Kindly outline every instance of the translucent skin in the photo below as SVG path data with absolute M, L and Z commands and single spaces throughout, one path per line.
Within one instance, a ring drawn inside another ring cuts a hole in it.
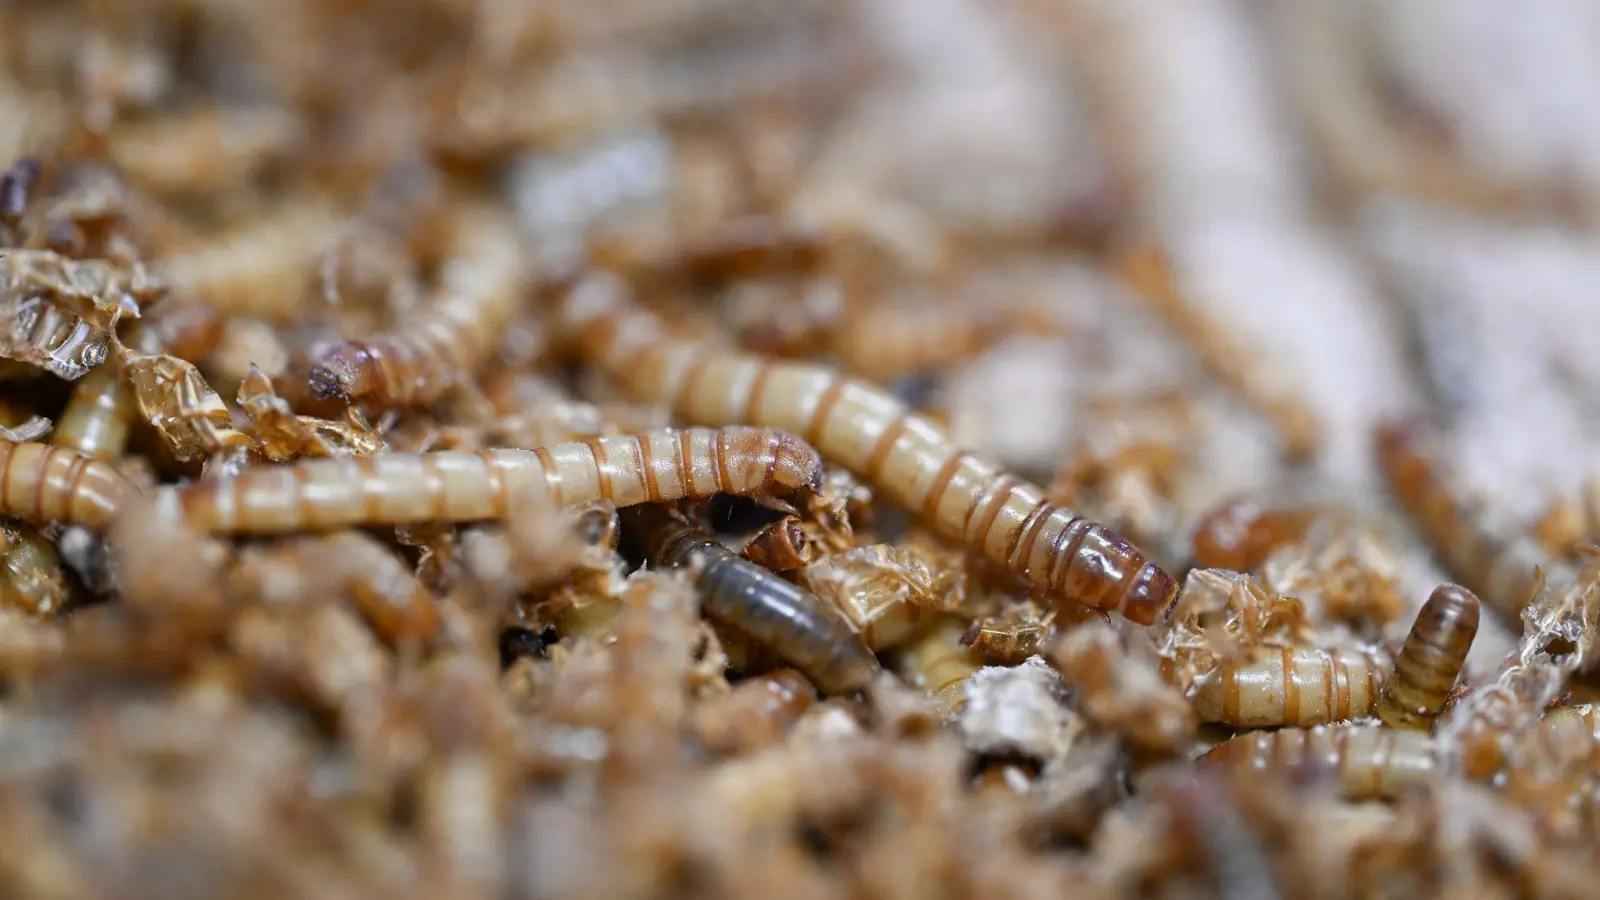
M 1004 472 L 997 464 L 954 446 L 940 428 L 882 390 L 824 367 L 778 361 L 715 350 L 673 339 L 658 317 L 632 306 L 617 279 L 598 275 L 579 283 L 565 298 L 561 316 L 589 355 L 641 399 L 667 405 L 686 420 L 707 425 L 741 423 L 784 429 L 801 435 L 827 458 L 874 483 L 885 497 L 920 514 L 940 536 L 953 540 L 1068 600 L 1097 609 L 1114 610 L 1139 624 L 1151 624 L 1168 614 L 1179 591 L 1176 581 L 1118 533 L 1046 501 L 1040 488 Z

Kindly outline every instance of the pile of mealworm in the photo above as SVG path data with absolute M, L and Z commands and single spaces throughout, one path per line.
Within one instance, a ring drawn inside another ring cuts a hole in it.
M 1555 897 L 1592 897 L 1600 848 L 1600 52 L 1600 7 L 1574 0 L 1410 2 L 1187 0 L 15 0 L 0 3 L 0 896 L 20 898 L 356 898 Z

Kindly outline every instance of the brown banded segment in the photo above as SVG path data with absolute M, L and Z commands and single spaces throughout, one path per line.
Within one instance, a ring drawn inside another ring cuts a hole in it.
M 1428 730 L 1440 713 L 1461 672 L 1479 625 L 1480 605 L 1476 596 L 1460 586 L 1445 584 L 1435 589 L 1419 611 L 1395 664 L 1395 669 L 1385 684 L 1376 715 L 1386 724 L 1394 728 Z
M 557 506 L 604 499 L 630 503 L 704 497 L 714 493 L 758 494 L 787 492 L 820 479 L 821 460 L 811 448 L 791 435 L 759 429 L 663 429 L 635 436 L 608 436 L 532 450 L 442 451 L 420 454 L 381 454 L 359 459 L 309 459 L 291 465 L 251 469 L 227 479 L 210 479 L 176 489 L 193 525 L 201 530 L 252 533 L 334 529 L 358 525 L 474 521 L 504 516 L 511 504 L 511 485 L 534 487 Z M 671 492 L 652 480 L 655 467 L 666 463 L 684 472 L 719 471 L 720 481 L 709 485 L 687 477 Z M 659 460 L 658 447 L 679 458 Z
M 1564 569 L 1530 535 L 1518 534 L 1505 539 L 1487 530 L 1485 518 L 1453 490 L 1443 466 L 1434 459 L 1428 438 L 1418 429 L 1389 423 L 1379 427 L 1376 442 L 1380 466 L 1408 514 L 1419 523 L 1447 568 L 1509 622 L 1516 623 L 1537 590 L 1536 568 L 1549 577 Z
M 1334 782 L 1345 799 L 1353 801 L 1393 797 L 1408 788 L 1424 782 L 1443 767 L 1431 737 L 1419 731 L 1400 731 L 1374 725 L 1351 723 L 1300 728 L 1287 728 L 1241 734 L 1224 741 L 1199 758 L 1201 766 L 1220 766 L 1301 778 L 1309 776 Z
M 0 515 L 12 515 L 40 525 L 53 521 L 63 524 L 79 525 L 94 531 L 104 530 L 127 499 L 138 491 L 111 463 L 84 457 L 70 450 L 35 442 L 17 443 L 0 441 Z
M 1261 649 L 1242 660 L 1225 662 L 1197 684 L 1190 701 L 1200 722 L 1252 728 L 1284 726 L 1303 727 L 1373 715 L 1389 665 L 1375 652 L 1300 647 Z

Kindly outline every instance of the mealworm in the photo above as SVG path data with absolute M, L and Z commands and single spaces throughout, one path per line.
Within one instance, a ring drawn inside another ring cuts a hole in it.
M 978 654 L 962 642 L 967 623 L 954 616 L 941 616 L 893 653 L 893 666 L 901 675 L 932 697 L 944 715 L 951 716 L 959 712 L 966 704 L 966 687 L 972 676 L 982 668 L 982 661 Z
M 816 692 L 803 675 L 791 669 L 780 669 L 743 680 L 724 695 L 705 698 L 693 708 L 693 728 L 707 748 L 718 753 L 743 753 L 777 743 L 789 729 L 816 701 Z
M 667 404 L 687 420 L 706 424 L 743 422 L 788 429 L 802 435 L 827 458 L 877 484 L 888 499 L 923 514 L 941 537 L 955 540 L 1032 581 L 1084 606 L 1118 611 L 1132 621 L 1149 625 L 1168 613 L 1178 593 L 1177 582 L 1117 533 L 1046 501 L 1038 487 L 1003 472 L 996 464 L 954 447 L 940 428 L 881 390 L 819 366 L 774 361 L 712 350 L 670 338 L 662 320 L 629 304 L 622 282 L 607 275 L 584 279 L 565 299 L 562 315 L 594 359 L 641 398 Z
M 1521 613 L 1539 590 L 1535 570 L 1551 571 L 1552 561 L 1534 539 L 1521 535 L 1506 540 L 1487 529 L 1479 512 L 1458 496 L 1420 431 L 1390 423 L 1378 428 L 1377 448 L 1380 465 L 1404 508 L 1421 527 L 1447 566 L 1462 582 L 1510 622 L 1519 622 Z
M 42 618 L 62 611 L 70 597 L 71 588 L 57 546 L 32 526 L 16 521 L 0 522 L 0 538 L 4 539 L 0 552 L 0 603 Z
M 786 492 L 818 483 L 821 464 L 816 452 L 795 436 L 769 429 L 662 429 L 631 436 L 607 436 L 531 450 L 441 451 L 419 454 L 380 454 L 359 458 L 310 459 L 283 466 L 251 468 L 230 478 L 205 479 L 177 490 L 192 525 L 202 531 L 260 534 L 333 529 L 360 525 L 474 521 L 506 518 L 510 508 L 525 497 L 563 506 L 604 499 L 620 505 L 709 497 L 715 493 L 751 494 Z
M 70 399 L 58 419 L 48 441 L 51 445 L 67 448 L 92 459 L 115 460 L 122 456 L 127 447 L 131 425 L 137 410 L 119 366 L 108 363 L 97 368 L 74 385 Z
M 1194 345 L 1207 368 L 1245 400 L 1260 410 L 1272 421 L 1280 436 L 1289 459 L 1304 459 L 1315 453 L 1321 442 L 1322 425 L 1313 411 L 1300 399 L 1287 392 L 1273 370 L 1244 362 L 1251 357 L 1222 326 L 1181 295 L 1165 254 L 1157 245 L 1130 247 L 1118 262 L 1124 280 Z
M 121 506 L 136 490 L 110 463 L 90 459 L 70 450 L 38 443 L 15 443 L 0 441 L 0 515 L 12 515 L 36 524 L 52 522 L 81 526 L 99 533 L 107 528 Z
M 338 397 L 387 409 L 426 406 L 446 396 L 492 356 L 512 322 L 523 294 L 525 270 L 521 240 L 512 222 L 503 213 L 484 207 L 475 207 L 460 213 L 454 237 L 455 258 L 445 265 L 439 285 L 420 317 L 396 330 L 365 340 L 344 340 L 314 351 L 309 378 L 310 389 L 318 398 Z
M 1197 568 L 1218 568 L 1251 573 L 1278 548 L 1300 540 L 1318 516 L 1313 510 L 1299 508 L 1266 506 L 1249 496 L 1235 496 L 1219 502 L 1202 515 L 1195 526 L 1191 544 L 1191 564 Z
M 816 545 L 806 533 L 800 519 L 795 516 L 787 516 L 767 526 L 746 542 L 741 552 L 747 559 L 772 571 L 785 572 L 804 567 L 815 560 L 817 553 Z
M 1425 782 L 1441 767 L 1432 738 L 1421 731 L 1393 729 L 1373 724 L 1338 724 L 1306 728 L 1286 728 L 1241 734 L 1219 744 L 1198 759 L 1201 765 L 1218 765 L 1258 772 L 1307 775 L 1335 780 L 1343 797 L 1351 801 L 1394 797 L 1408 788 Z
M 1441 711 L 1461 672 L 1479 625 L 1479 602 L 1472 593 L 1460 587 L 1446 584 L 1436 588 L 1420 610 L 1395 663 L 1394 671 L 1386 682 L 1376 710 L 1378 718 L 1387 726 L 1398 729 L 1428 730 Z
M 267 215 L 220 234 L 211 241 L 162 260 L 155 265 L 170 286 L 172 295 L 187 302 L 204 303 L 225 317 L 245 316 L 281 324 L 293 324 L 306 313 L 307 278 L 320 250 L 337 235 L 337 219 L 330 209 L 317 202 L 296 201 L 285 204 Z
M 435 600 L 415 576 L 410 566 L 377 539 L 359 531 L 343 531 L 295 540 L 262 549 L 251 548 L 230 576 L 237 586 L 256 584 L 255 594 L 276 590 L 300 595 L 284 599 L 293 602 L 328 591 L 348 596 L 357 611 L 386 643 L 393 645 L 426 640 L 440 627 L 440 617 Z
M 704 615 L 742 633 L 768 647 L 813 680 L 824 693 L 850 693 L 866 685 L 880 670 L 876 659 L 849 623 L 820 599 L 732 552 L 709 534 L 658 506 L 639 506 L 624 512 L 626 522 L 640 531 L 651 559 L 665 566 L 694 570 Z
M 201 107 L 114 129 L 105 148 L 112 163 L 134 183 L 164 195 L 212 194 L 249 184 L 259 170 L 288 152 L 301 135 L 301 119 L 282 108 Z
M 1225 662 L 1197 683 L 1190 702 L 1200 722 L 1225 724 L 1243 728 L 1286 726 L 1305 727 L 1373 715 L 1390 665 L 1379 651 L 1311 648 L 1260 649 L 1241 660 Z M 1171 668 L 1164 659 L 1163 669 Z

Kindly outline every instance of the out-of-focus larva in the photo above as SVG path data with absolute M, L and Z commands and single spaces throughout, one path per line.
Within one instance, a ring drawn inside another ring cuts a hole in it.
M 269 378 L 253 364 L 240 384 L 236 401 L 250 422 L 250 430 L 262 454 L 271 460 L 282 462 L 304 457 L 370 456 L 386 448 L 383 439 L 368 423 L 358 409 L 351 407 L 346 410 L 346 422 L 339 422 L 295 414 L 289 404 L 277 395 Z
M 53 522 L 82 526 L 96 532 L 105 530 L 126 500 L 135 493 L 133 486 L 109 463 L 88 458 L 69 450 L 40 443 L 20 443 L 0 442 L 0 515 L 12 515 L 34 524 Z
M 435 600 L 400 557 L 371 536 L 355 531 L 343 531 L 308 539 L 311 549 L 299 562 L 303 565 L 321 565 L 338 574 L 344 590 L 376 633 L 391 645 L 428 640 L 440 626 L 440 617 Z
M 228 190 L 249 182 L 256 171 L 290 149 L 301 133 L 298 117 L 280 108 L 203 107 L 113 129 L 106 148 L 111 161 L 134 182 L 163 195 L 194 195 Z
M 1166 615 L 1177 595 L 1178 583 L 1117 533 L 1046 501 L 1038 488 L 1003 472 L 997 465 L 953 446 L 943 431 L 883 391 L 825 368 L 714 351 L 672 339 L 660 318 L 629 305 L 623 283 L 602 274 L 583 280 L 567 295 L 562 315 L 595 360 L 641 398 L 668 404 L 688 420 L 704 423 L 746 422 L 790 429 L 807 437 L 824 456 L 875 483 L 890 500 L 921 513 L 940 536 L 959 542 L 1035 583 L 1082 605 L 1121 612 L 1132 621 L 1148 625 Z
M 253 443 L 248 436 L 233 427 L 233 416 L 194 365 L 176 357 L 164 355 L 150 356 L 130 354 L 121 364 L 140 414 L 162 434 L 176 459 L 182 462 L 215 458 L 233 460 L 253 450 Z
M 71 449 L 87 457 L 104 460 L 118 460 L 127 448 L 129 433 L 137 409 L 118 364 L 111 362 L 98 367 L 74 385 L 70 398 L 58 419 L 49 441 L 52 445 Z
M 1313 510 L 1293 507 L 1271 507 L 1245 496 L 1235 496 L 1219 502 L 1202 515 L 1196 524 L 1192 539 L 1192 565 L 1197 567 L 1227 569 L 1239 572 L 1253 572 L 1276 549 L 1300 540 L 1317 516 Z
M 962 641 L 967 625 L 959 617 L 945 615 L 931 622 L 890 655 L 892 667 L 914 685 L 924 690 L 936 703 L 947 717 L 959 713 L 965 704 L 967 682 L 982 666 L 982 658 Z
M 1137 633 L 1123 639 L 1109 624 L 1089 622 L 1064 633 L 1051 646 L 1046 656 L 1067 684 L 1075 687 L 1077 695 L 1076 707 L 1094 725 L 1122 733 L 1139 748 L 1167 756 L 1178 756 L 1194 743 L 1197 729 L 1196 716 L 1180 691 L 1163 680 L 1157 655 L 1147 636 Z
M 703 614 L 765 645 L 812 679 L 825 694 L 848 693 L 864 687 L 879 670 L 877 659 L 845 619 L 823 601 L 731 551 L 711 535 L 659 506 L 647 505 L 624 511 L 624 523 L 639 532 L 651 559 L 661 565 L 691 570 L 700 594 Z
M 364 340 L 345 340 L 314 351 L 309 384 L 313 393 L 324 398 L 336 396 L 386 409 L 428 405 L 446 396 L 490 358 L 511 325 L 524 292 L 527 271 L 520 236 L 506 214 L 486 207 L 473 207 L 458 214 L 453 258 L 444 265 L 436 292 L 419 319 L 389 333 Z
M 765 527 L 746 542 L 741 552 L 747 559 L 772 571 L 785 572 L 807 566 L 817 558 L 817 547 L 806 533 L 799 519 L 793 515 L 785 517 Z
M 1510 622 L 1517 622 L 1538 589 L 1537 569 L 1549 574 L 1552 560 L 1532 538 L 1520 535 L 1507 539 L 1490 532 L 1481 515 L 1454 491 L 1442 465 L 1436 460 L 1423 435 L 1414 429 L 1389 423 L 1381 427 L 1376 438 L 1380 465 L 1406 511 L 1418 522 L 1446 565 L 1462 582 Z
M 71 588 L 56 545 L 32 526 L 18 521 L 0 521 L 0 539 L 4 540 L 0 552 L 0 603 L 33 615 L 43 617 L 61 612 L 69 600 Z
M 747 678 L 723 695 L 704 698 L 693 710 L 694 729 L 708 749 L 718 753 L 742 753 L 768 746 L 782 739 L 788 730 L 816 701 L 816 693 L 810 682 L 800 673 L 791 669 L 780 669 Z
M 1194 304 L 1180 296 L 1163 251 L 1152 243 L 1126 249 L 1118 264 L 1123 278 L 1178 330 L 1187 335 L 1207 367 L 1246 400 L 1260 409 L 1272 420 L 1280 435 L 1287 455 L 1292 459 L 1301 459 L 1314 454 L 1321 442 L 1322 427 L 1315 414 L 1302 400 L 1284 392 L 1281 381 L 1270 370 L 1249 363 L 1250 354 Z
M 1479 602 L 1472 592 L 1448 583 L 1435 589 L 1419 611 L 1395 664 L 1394 670 L 1385 684 L 1376 711 L 1377 716 L 1385 725 L 1399 729 L 1428 730 L 1441 711 L 1461 672 L 1479 625 Z
M 1573 557 L 1582 547 L 1600 544 L 1600 479 L 1591 479 L 1586 482 L 1578 496 L 1562 497 L 1553 502 L 1534 527 L 1534 536 L 1549 552 L 1558 557 Z
M 138 321 L 136 333 L 130 343 L 142 352 L 152 354 L 165 353 L 191 361 L 204 361 L 219 346 L 223 336 L 224 322 L 217 310 L 208 304 L 168 300 L 159 304 Z
M 862 310 L 849 312 L 835 329 L 830 350 L 844 370 L 881 384 L 905 375 L 958 365 L 979 352 L 997 336 L 997 316 L 984 307 L 970 304 L 929 305 L 925 303 L 907 304 L 874 304 Z
M 1378 650 L 1302 648 L 1259 648 L 1241 660 L 1227 661 L 1197 682 L 1190 702 L 1200 722 L 1219 723 L 1242 728 L 1286 726 L 1306 727 L 1373 715 L 1391 664 Z
M 276 211 L 222 234 L 205 244 L 190 248 L 155 264 L 178 302 L 207 304 L 224 317 L 245 316 L 275 323 L 293 324 L 305 315 L 308 276 L 321 250 L 337 235 L 338 219 L 332 211 L 319 203 L 301 200 L 288 203 Z
M 1277 772 L 1332 781 L 1347 800 L 1361 800 L 1393 797 L 1410 787 L 1424 783 L 1442 768 L 1435 752 L 1432 738 L 1420 731 L 1395 729 L 1369 723 L 1346 723 L 1305 728 L 1285 728 L 1241 734 L 1221 743 L 1199 758 L 1200 765 L 1216 765 L 1261 772 Z
M 177 490 L 193 526 L 203 531 L 265 534 L 304 530 L 328 530 L 356 525 L 475 521 L 505 518 L 514 503 L 546 501 L 557 507 L 604 499 L 620 506 L 707 497 L 717 493 L 748 494 L 781 493 L 815 485 L 820 477 L 820 461 L 815 451 L 795 436 L 769 429 L 733 428 L 725 429 L 665 429 L 634 436 L 608 436 L 532 450 L 441 451 L 419 454 L 382 454 L 361 458 L 303 460 L 291 465 L 248 469 L 230 478 L 206 479 Z

